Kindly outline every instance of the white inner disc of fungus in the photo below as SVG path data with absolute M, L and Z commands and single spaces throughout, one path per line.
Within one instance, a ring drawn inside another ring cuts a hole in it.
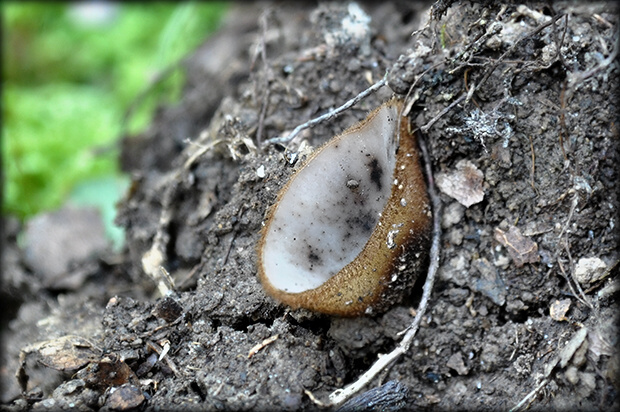
M 261 251 L 264 275 L 275 288 L 291 293 L 297 293 L 316 288 L 356 258 L 363 249 L 375 227 L 391 193 L 396 159 L 396 131 L 398 127 L 398 105 L 387 104 L 371 114 L 365 122 L 335 138 L 322 148 L 292 179 L 273 212 Z

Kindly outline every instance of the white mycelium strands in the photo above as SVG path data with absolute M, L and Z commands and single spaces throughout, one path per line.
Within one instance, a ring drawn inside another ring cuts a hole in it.
M 302 307 L 325 313 L 348 316 L 384 309 L 400 297 L 403 288 L 412 283 L 423 258 L 414 256 L 426 250 L 430 220 L 430 213 L 424 180 L 420 168 L 414 138 L 408 131 L 408 119 L 399 117 L 402 102 L 392 99 L 374 111 L 363 121 L 330 141 L 316 152 L 280 192 L 276 204 L 270 209 L 259 248 L 259 275 L 266 290 L 277 299 L 293 307 Z

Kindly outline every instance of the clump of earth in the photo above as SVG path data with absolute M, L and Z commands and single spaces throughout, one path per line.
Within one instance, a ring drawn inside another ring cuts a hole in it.
M 235 5 L 224 25 L 183 64 L 187 79 L 181 103 L 160 109 L 146 133 L 123 137 L 121 165 L 132 176 L 131 188 L 118 206 L 117 223 L 125 229 L 126 241 L 122 252 L 115 252 L 97 237 L 89 211 L 66 209 L 24 226 L 5 217 L 2 297 L 14 309 L 3 314 L 2 409 L 154 410 L 159 409 L 314 410 L 329 402 L 329 394 L 357 380 L 382 355 L 394 349 L 415 316 L 425 275 L 386 313 L 343 319 L 285 307 L 265 294 L 257 278 L 256 249 L 265 215 L 281 188 L 315 148 L 357 122 L 394 94 L 405 100 L 409 117 L 429 149 L 430 162 L 442 205 L 439 269 L 430 302 L 411 348 L 366 385 L 365 390 L 384 387 L 383 408 L 496 410 L 513 408 L 590 410 L 618 408 L 617 300 L 618 296 L 618 62 L 618 10 L 614 3 L 382 3 L 337 3 L 319 5 L 268 3 Z M 295 127 L 341 105 L 385 77 L 387 84 L 335 118 L 306 129 L 289 142 L 275 143 L 271 139 L 288 135 Z M 61 226 L 81 239 L 63 248 L 50 249 Z

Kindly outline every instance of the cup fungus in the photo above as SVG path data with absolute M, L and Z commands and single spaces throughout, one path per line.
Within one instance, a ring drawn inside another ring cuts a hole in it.
M 383 311 L 401 299 L 405 290 L 413 284 L 427 257 L 431 227 L 431 211 L 414 135 L 410 131 L 408 119 L 400 116 L 403 101 L 392 99 L 370 113 L 366 119 L 332 139 L 315 152 L 301 169 L 296 172 L 280 192 L 275 203 L 268 212 L 258 249 L 258 274 L 264 289 L 274 298 L 290 306 L 338 316 L 355 316 Z

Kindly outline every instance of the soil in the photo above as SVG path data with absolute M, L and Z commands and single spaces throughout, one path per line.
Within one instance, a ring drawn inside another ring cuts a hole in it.
M 358 121 L 395 94 L 407 100 L 411 122 L 423 132 L 443 206 L 440 265 L 430 304 L 410 350 L 371 381 L 365 388 L 399 388 L 397 408 L 507 410 L 521 402 L 535 410 L 606 410 L 619 407 L 619 360 L 617 344 L 618 252 L 618 61 L 618 10 L 613 3 L 570 2 L 514 4 L 453 2 L 417 3 L 360 2 L 361 11 L 345 3 L 251 3 L 236 5 L 221 30 L 184 62 L 188 80 L 180 104 L 160 109 L 146 133 L 123 138 L 121 163 L 134 182 L 119 206 L 117 221 L 126 231 L 126 246 L 119 254 L 93 240 L 97 253 L 69 261 L 59 251 L 37 258 L 31 242 L 57 242 L 52 230 L 35 230 L 5 216 L 2 299 L 7 304 L 2 317 L 2 409 L 15 411 L 74 408 L 80 410 L 315 410 L 335 390 L 353 382 L 383 354 L 393 350 L 416 313 L 424 276 L 401 302 L 383 314 L 353 318 L 338 318 L 285 307 L 266 295 L 256 276 L 256 248 L 266 211 L 291 174 L 301 166 L 311 150 Z M 286 144 L 267 142 L 342 104 L 384 77 L 387 70 L 388 84 L 337 117 L 304 131 Z M 160 264 L 175 284 L 161 275 Z

